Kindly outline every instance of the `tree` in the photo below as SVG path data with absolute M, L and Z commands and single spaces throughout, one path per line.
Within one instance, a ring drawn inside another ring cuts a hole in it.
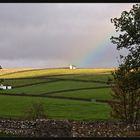
M 121 32 L 121 34 L 117 37 L 112 36 L 111 39 L 112 43 L 117 45 L 117 49 L 119 50 L 123 48 L 127 49 L 129 52 L 129 54 L 125 57 L 121 55 L 121 57 L 119 58 L 123 59 L 123 63 L 125 63 L 126 64 L 128 69 L 131 69 L 138 70 L 138 68 L 140 68 L 140 34 L 140 4 L 135 4 L 137 5 L 133 5 L 132 9 L 128 12 L 127 11 L 123 11 L 120 18 L 117 18 L 111 19 L 111 22 L 114 23 L 114 24 L 116 28 L 116 32 Z
M 122 12 L 120 18 L 117 18 L 111 19 L 111 22 L 114 23 L 114 24 L 116 31 L 120 33 L 117 37 L 112 36 L 111 39 L 112 43 L 117 45 L 117 50 L 125 49 L 124 48 L 128 50 L 128 52 L 129 52 L 127 56 L 124 56 L 120 55 L 121 65 L 120 63 L 118 69 L 113 72 L 112 72 L 114 84 L 112 84 L 112 96 L 114 100 L 118 101 L 119 102 L 110 103 L 112 110 L 111 115 L 116 118 L 124 121 L 128 123 L 137 123 L 140 118 L 140 66 L 140 4 L 135 4 L 129 12 L 125 11 Z
M 137 123 L 140 118 L 140 88 L 139 81 L 138 81 L 140 78 L 140 72 L 138 71 L 127 72 L 125 65 L 124 66 L 123 68 L 122 64 L 116 71 L 111 74 L 113 74 L 114 82 L 112 85 L 112 90 L 113 92 L 111 94 L 113 98 L 113 100 L 118 101 L 116 102 L 110 103 L 111 107 L 112 107 L 112 111 L 111 113 L 112 117 L 119 119 L 127 123 Z
M 25 111 L 25 115 L 27 118 L 34 119 L 43 119 L 47 118 L 47 117 L 44 106 L 43 102 L 39 101 L 38 102 L 34 102 L 31 106 L 32 107 L 30 107 Z
M 2 66 L 0 64 L 0 69 L 2 69 Z

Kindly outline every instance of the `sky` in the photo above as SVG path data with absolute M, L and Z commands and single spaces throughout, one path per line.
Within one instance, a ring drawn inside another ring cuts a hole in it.
M 66 67 L 72 64 L 82 68 L 112 67 L 117 67 L 118 64 L 117 59 L 119 53 L 116 49 L 115 45 L 110 42 L 110 37 L 115 35 L 115 27 L 110 21 L 111 18 L 120 17 L 121 13 L 125 10 L 129 11 L 134 3 L 0 3 L 0 65 L 4 68 L 45 68 L 62 67 Z

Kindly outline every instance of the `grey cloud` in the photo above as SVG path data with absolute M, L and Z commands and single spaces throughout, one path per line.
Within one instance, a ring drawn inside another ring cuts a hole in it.
M 97 45 L 96 42 L 102 41 L 101 39 L 107 34 L 111 33 L 114 29 L 110 22 L 110 18 L 115 16 L 119 14 L 122 10 L 127 8 L 129 9 L 132 4 L 83 4 L 85 3 L 77 4 L 48 4 L 50 3 L 42 4 L 35 3 L 33 4 L 24 3 L 10 4 L 6 4 L 2 3 L 0 6 L 0 58 L 2 65 L 5 61 L 6 67 L 11 66 L 9 63 L 12 61 L 15 66 L 21 63 L 17 61 L 22 59 L 24 65 L 30 61 L 34 62 L 35 59 L 40 65 L 45 66 L 45 61 L 50 61 L 46 63 L 50 65 L 53 63 L 53 65 L 60 63 L 65 65 L 72 62 L 76 61 L 82 57 L 87 50 L 92 48 Z

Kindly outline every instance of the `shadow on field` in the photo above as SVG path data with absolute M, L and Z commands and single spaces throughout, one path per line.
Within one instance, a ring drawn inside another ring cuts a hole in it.
M 93 83 L 108 84 L 110 83 L 108 82 L 93 80 L 85 80 L 73 79 L 69 79 L 55 78 L 43 77 L 39 77 L 37 78 L 19 78 L 5 79 L 3 80 L 20 80 L 27 79 L 25 80 L 32 79 L 47 79 L 51 81 L 36 82 L 38 83 L 25 84 L 16 86 L 13 86 L 13 88 L 17 88 L 29 86 L 41 84 L 49 83 L 63 81 L 71 81 L 78 82 Z
M 53 94 L 65 92 L 77 91 L 82 90 L 90 90 L 97 89 L 106 88 L 110 88 L 112 86 L 98 86 L 100 87 L 95 87 L 83 88 L 69 89 L 65 90 L 61 90 L 49 92 L 41 94 L 39 95 L 47 95 L 45 94 L 49 95 L 47 94 Z
M 46 96 L 46 98 L 59 99 L 73 100 L 78 101 L 94 102 L 95 104 L 95 102 L 100 103 L 107 103 L 108 104 L 110 102 L 116 102 L 112 100 L 95 99 L 91 99 L 81 98 L 70 97 L 58 96 L 44 95 L 30 94 L 24 94 L 26 93 L 22 94 L 17 94 L 11 93 L 13 94 L 7 93 L 1 93 L 0 96 L 16 96 L 31 97 L 41 97 L 45 98 Z
M 41 84 L 50 83 L 60 81 L 58 80 L 54 80 L 56 79 L 50 81 L 46 81 L 40 82 L 29 84 L 20 85 L 16 86 L 13 86 L 13 88 L 18 88 L 31 86 Z
M 102 100 L 91 99 L 70 97 L 57 96 L 55 95 L 56 96 L 51 96 L 51 94 L 55 94 L 65 92 L 77 91 L 84 90 L 89 90 L 105 88 L 109 88 L 112 86 L 99 86 L 97 87 L 90 87 L 84 88 L 68 89 L 64 90 L 52 91 L 47 93 L 39 94 L 41 95 L 37 94 L 39 95 L 35 94 L 33 94 L 27 93 L 29 94 L 23 93 L 25 94 L 19 93 L 20 94 L 15 93 L 11 94 L 13 93 L 0 93 L 0 95 L 15 96 L 20 96 L 37 97 L 45 97 L 49 98 L 64 99 L 80 101 L 84 101 L 93 102 L 93 100 L 96 102 L 108 103 L 108 102 L 112 100 Z M 62 81 L 70 81 L 81 82 L 90 83 L 88 82 L 92 83 L 109 84 L 109 82 L 100 81 L 96 80 L 85 80 L 75 79 L 65 78 L 67 79 L 63 78 L 56 78 L 56 76 L 65 76 L 72 75 L 74 76 L 75 74 L 63 74 L 64 75 L 59 75 L 43 76 L 38 77 L 22 78 L 0 78 L 0 79 L 7 80 L 17 80 L 28 79 L 26 80 L 31 79 L 47 79 L 51 81 L 45 81 L 39 82 L 28 84 L 21 85 L 15 86 L 12 87 L 14 88 L 18 88 L 30 86 L 41 84 L 57 82 Z M 29 70 L 27 71 L 31 71 L 33 70 Z M 80 74 L 76 74 L 77 75 L 78 75 Z M 16 71 L 15 73 L 17 73 Z

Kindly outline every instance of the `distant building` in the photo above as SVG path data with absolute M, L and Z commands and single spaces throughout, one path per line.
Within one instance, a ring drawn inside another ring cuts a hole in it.
M 12 86 L 7 85 L 9 86 L 5 86 L 1 84 L 0 87 L 0 89 L 4 90 L 8 89 L 12 89 Z
M 70 65 L 69 68 L 72 69 L 76 69 L 76 66 L 72 65 Z
M 7 89 L 12 89 L 12 86 L 7 86 Z
M 1 89 L 5 90 L 6 88 L 7 87 L 1 84 L 0 86 L 0 90 Z

